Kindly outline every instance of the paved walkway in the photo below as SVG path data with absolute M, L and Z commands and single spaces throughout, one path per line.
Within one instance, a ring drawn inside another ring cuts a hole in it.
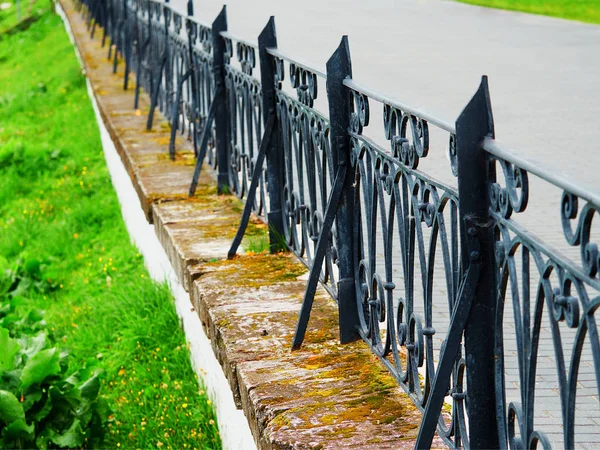
M 229 29 L 238 35 L 255 40 L 270 15 L 275 15 L 280 49 L 323 68 L 344 33 L 349 35 L 355 80 L 411 105 L 421 106 L 441 117 L 453 120 L 474 92 L 482 74 L 488 74 L 498 137 L 504 142 L 531 156 L 598 186 L 593 168 L 600 164 L 600 152 L 593 150 L 600 133 L 596 118 L 600 115 L 600 26 L 538 16 L 477 7 L 443 0 L 380 0 L 373 2 L 338 0 L 305 0 L 301 2 L 264 0 L 228 0 L 227 4 Z M 211 22 L 222 6 L 223 0 L 196 1 L 196 16 Z M 186 0 L 172 0 L 175 5 L 184 5 Z
M 556 19 L 476 7 L 440 0 L 382 0 L 374 2 L 338 0 L 306 0 L 300 2 L 265 0 L 228 0 L 229 29 L 237 35 L 255 40 L 270 15 L 275 15 L 280 49 L 322 69 L 344 33 L 349 35 L 353 61 L 354 78 L 360 83 L 413 106 L 421 107 L 452 122 L 476 89 L 482 74 L 488 74 L 498 140 L 523 154 L 570 175 L 597 190 L 600 186 L 597 176 L 600 165 L 600 124 L 600 27 Z M 541 337 L 536 404 L 535 427 L 550 434 L 555 448 L 562 448 L 562 422 L 557 388 L 554 352 L 549 329 L 545 326 Z M 537 180 L 531 180 L 529 211 L 518 220 L 545 240 L 579 262 L 578 251 L 565 245 L 560 224 L 559 204 L 561 192 Z M 597 449 L 600 445 L 600 409 L 590 349 L 585 345 L 580 373 L 576 417 L 578 447 Z M 519 400 L 515 338 L 511 333 L 512 313 L 507 302 L 506 332 L 507 376 L 507 401 Z M 452 181 L 444 154 L 447 140 L 432 136 L 430 155 L 419 167 L 445 181 Z M 435 312 L 439 340 L 447 320 L 445 289 L 440 275 Z M 196 1 L 196 16 L 210 23 L 222 6 L 221 0 Z M 561 328 L 565 348 L 571 348 L 574 334 Z M 371 105 L 373 116 L 381 115 L 379 105 Z M 184 8 L 185 0 L 173 0 L 174 4 Z M 565 350 L 568 362 L 570 350 Z

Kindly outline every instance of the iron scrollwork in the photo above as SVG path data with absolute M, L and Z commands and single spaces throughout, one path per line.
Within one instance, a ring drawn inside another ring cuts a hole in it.
M 262 167 L 256 167 L 257 156 L 264 130 L 262 103 L 261 84 L 253 75 L 257 60 L 256 55 L 257 47 L 243 42 L 234 42 L 231 38 L 225 37 L 225 84 L 228 109 L 230 137 L 229 150 L 229 168 L 230 188 L 233 193 L 243 200 L 246 196 L 255 170 L 261 171 L 258 192 L 254 199 L 253 212 L 265 222 L 268 214 L 267 187 L 264 164 Z
M 595 381 L 600 380 L 600 345 L 594 313 L 600 305 L 600 281 L 598 277 L 598 248 L 592 237 L 592 224 L 600 205 L 577 195 L 567 189 L 563 189 L 560 205 L 560 218 L 564 243 L 580 252 L 578 261 L 563 255 L 515 220 L 514 214 L 525 212 L 529 201 L 530 188 L 529 173 L 518 164 L 490 154 L 490 169 L 493 174 L 500 165 L 499 180 L 491 184 L 489 196 L 497 234 L 497 262 L 500 273 L 500 293 L 498 301 L 496 327 L 498 331 L 496 341 L 497 353 L 502 356 L 497 360 L 496 382 L 499 404 L 502 408 L 499 425 L 510 448 L 561 447 L 573 449 L 576 445 L 575 420 L 578 389 L 587 398 L 600 395 L 600 386 L 583 391 L 578 379 L 584 362 L 590 365 Z M 539 372 L 545 368 L 540 361 L 547 346 L 544 342 L 550 342 L 555 376 L 544 371 L 542 380 Z M 547 405 L 536 404 L 536 395 L 549 388 L 557 390 L 558 398 Z M 562 428 L 544 426 L 543 420 L 538 421 L 543 412 L 562 418 Z M 508 359 L 516 351 L 517 371 L 507 369 Z M 518 383 L 519 389 L 515 392 L 509 389 L 510 381 Z M 555 184 L 541 177 L 543 183 Z M 544 328 L 550 333 L 544 336 Z
M 197 140 L 206 125 L 211 104 L 212 104 L 215 92 L 215 84 L 213 64 L 213 56 L 212 33 L 211 28 L 203 24 L 194 22 L 194 32 L 192 40 L 192 64 L 195 70 L 192 72 L 196 78 L 193 82 L 191 79 L 187 86 L 187 91 L 189 96 L 194 98 L 189 103 L 188 108 L 194 108 L 192 116 L 194 122 L 193 132 L 197 133 L 195 137 Z M 209 137 L 207 159 L 208 164 L 215 168 L 217 163 L 215 144 L 214 125 Z M 196 92 L 193 91 L 195 86 Z
M 310 268 L 323 223 L 323 219 L 335 175 L 329 137 L 330 124 L 328 119 L 313 107 L 317 95 L 318 77 L 317 73 L 295 63 L 279 57 L 273 57 L 273 63 L 275 68 L 277 115 L 281 128 L 285 167 L 283 204 L 282 209 L 284 217 L 284 233 L 287 246 Z M 329 243 L 320 277 L 321 282 L 333 297 L 337 299 L 337 267 L 336 230 L 334 225 L 329 237 Z M 296 97 L 286 93 L 284 87 L 286 64 L 289 68 L 290 86 L 296 93 Z
M 462 275 L 459 254 L 458 194 L 454 188 L 436 181 L 418 170 L 419 161 L 427 156 L 429 149 L 429 125 L 427 120 L 390 103 L 383 103 L 383 133 L 390 146 L 387 150 L 364 135 L 370 120 L 370 98 L 359 90 L 349 90 L 352 107 L 350 120 L 351 160 L 354 172 L 355 211 L 356 219 L 354 229 L 355 281 L 360 323 L 360 334 L 387 366 L 418 408 L 423 411 L 430 395 L 442 338 L 434 339 L 444 332 L 455 304 Z M 451 413 L 442 414 L 439 419 L 438 434 L 449 445 L 454 447 L 467 446 L 466 417 L 464 386 L 465 362 L 462 349 L 454 364 L 452 383 L 448 392 L 452 399 Z M 445 130 L 450 132 L 450 142 L 454 141 L 453 130 Z

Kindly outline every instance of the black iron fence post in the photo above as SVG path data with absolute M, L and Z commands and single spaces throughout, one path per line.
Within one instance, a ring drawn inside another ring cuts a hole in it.
M 125 39 L 123 53 L 123 58 L 125 63 L 124 74 L 123 89 L 126 90 L 128 89 L 129 79 L 129 74 L 131 70 L 131 59 L 133 44 L 132 28 L 129 22 L 129 13 L 128 9 L 127 0 L 124 0 L 124 10 L 125 32 L 124 31 Z
M 196 77 L 197 69 L 195 63 L 193 49 L 194 37 L 197 33 L 197 27 L 192 18 L 194 14 L 193 0 L 188 0 L 187 7 L 187 15 L 185 23 L 186 34 L 188 42 L 189 74 L 191 89 L 188 93 L 191 97 L 191 109 L 189 119 L 193 145 L 195 155 L 198 156 L 198 149 L 197 143 L 198 139 L 197 120 L 197 81 Z M 171 157 L 174 159 L 174 153 Z
M 230 140 L 228 134 L 228 112 L 226 106 L 225 73 L 225 41 L 220 33 L 227 30 L 226 6 L 223 6 L 222 10 L 212 24 L 213 54 L 213 65 L 215 85 L 215 97 L 212 101 L 216 102 L 215 117 L 216 151 L 217 155 L 218 177 L 218 192 L 223 193 L 227 191 L 229 186 L 228 157 L 228 148 Z
M 142 18 L 137 20 L 138 24 L 138 47 L 136 80 L 134 104 L 134 108 L 138 109 L 139 103 L 140 91 L 142 87 L 143 77 L 143 69 L 144 59 L 150 45 L 150 28 L 148 30 L 148 35 L 145 37 L 142 30 L 145 24 L 143 16 L 146 12 L 148 16 L 148 26 L 150 27 L 150 14 L 149 3 L 146 1 L 141 1 L 140 8 Z
M 170 0 L 165 0 L 162 7 L 164 23 L 164 47 L 162 55 L 160 52 L 160 46 L 157 42 L 156 49 L 156 58 L 153 64 L 157 64 L 156 73 L 156 83 L 150 93 L 151 100 L 150 109 L 147 120 L 147 131 L 152 129 L 155 110 L 157 106 L 161 109 L 160 91 L 162 86 L 162 80 L 165 79 L 165 89 L 164 93 L 166 97 L 166 86 L 168 82 L 167 69 L 169 58 L 169 31 L 171 15 L 170 14 L 171 10 L 168 6 Z
M 495 258 L 495 242 L 493 221 L 490 216 L 490 205 L 489 188 L 495 177 L 486 152 L 481 148 L 485 137 L 494 137 L 494 126 L 487 80 L 484 75 L 478 90 L 456 121 L 456 137 L 458 168 L 459 205 L 463 268 L 468 266 L 470 258 L 477 257 L 481 263 L 481 271 L 474 287 L 474 295 L 464 334 L 467 372 L 467 398 L 469 425 L 469 440 L 471 449 L 490 449 L 499 447 L 494 369 L 495 365 L 494 343 L 496 302 L 498 297 L 497 270 Z M 467 234 L 478 239 L 479 247 L 479 255 L 468 255 L 466 249 Z
M 102 39 L 102 47 L 104 47 L 106 42 L 106 40 L 108 33 L 108 29 L 109 13 L 111 9 L 111 3 L 112 2 L 108 1 L 104 3 L 104 7 L 102 13 L 102 19 L 101 24 L 103 28 Z
M 353 241 L 354 212 L 353 173 L 351 169 L 350 154 L 351 149 L 348 131 L 350 124 L 351 98 L 344 84 L 344 80 L 352 77 L 351 59 L 347 36 L 343 36 L 339 46 L 328 61 L 326 66 L 327 74 L 326 88 L 329 106 L 330 128 L 330 142 L 334 167 L 345 165 L 347 170 L 336 218 L 337 240 L 337 263 L 339 271 L 338 286 L 338 297 L 340 341 L 346 343 L 361 339 L 358 331 L 359 319 L 356 300 Z
M 284 153 L 281 145 L 279 124 L 275 123 L 266 156 L 267 160 L 267 175 L 269 202 L 268 220 L 270 248 L 271 252 L 277 252 L 285 248 L 282 211 L 282 196 L 284 185 Z M 277 100 L 275 90 L 275 69 L 272 57 L 267 52 L 267 48 L 273 48 L 277 47 L 276 31 L 274 18 L 272 15 L 258 38 L 262 96 L 263 118 L 266 125 L 270 116 L 276 116 Z M 257 166 L 256 170 L 261 170 Z
M 154 88 L 153 66 L 152 68 L 154 52 L 153 43 L 153 29 L 152 22 L 154 18 L 154 11 L 153 4 L 149 1 L 147 1 L 148 23 L 148 29 L 147 46 L 145 51 L 145 55 L 147 55 L 147 76 L 149 81 L 147 89 L 148 94 L 153 93 Z
M 107 2 L 106 6 L 107 6 L 106 22 L 105 27 L 109 38 L 109 42 L 107 58 L 110 61 L 112 57 L 112 51 L 113 45 L 115 41 L 115 5 L 113 0 Z M 103 46 L 104 44 L 104 38 L 103 40 Z M 94 8 L 97 6 L 93 6 Z M 96 5 L 96 3 L 93 4 Z

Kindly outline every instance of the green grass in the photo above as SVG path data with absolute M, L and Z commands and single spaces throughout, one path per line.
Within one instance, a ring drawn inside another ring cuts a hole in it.
M 600 24 L 600 0 L 457 0 L 465 3 L 495 8 L 518 11 L 555 17 L 591 23 Z
M 27 307 L 44 309 L 47 323 L 57 344 L 69 351 L 74 367 L 91 359 L 98 360 L 103 372 L 101 393 L 107 396 L 114 413 L 106 448 L 221 448 L 212 405 L 197 382 L 189 360 L 189 355 L 168 288 L 151 281 L 136 248 L 130 243 L 104 161 L 98 130 L 81 71 L 59 17 L 47 12 L 27 30 L 0 40 L 0 253 L 10 261 L 35 257 L 50 264 L 46 275 L 59 285 L 51 294 L 31 294 Z
M 246 252 L 254 253 L 257 254 L 269 251 L 269 235 L 259 235 L 257 236 L 249 236 L 245 237 L 242 244 Z
M 0 4 L 10 5 L 5 9 L 0 9 L 0 34 L 10 29 L 18 24 L 19 22 L 18 12 L 16 0 L 0 0 Z M 31 16 L 38 17 L 42 15 L 45 11 L 50 9 L 52 4 L 50 0 L 20 0 L 21 22 Z

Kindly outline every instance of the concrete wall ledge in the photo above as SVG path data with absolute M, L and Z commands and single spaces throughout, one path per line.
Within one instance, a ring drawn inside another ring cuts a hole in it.
M 216 193 L 214 174 L 205 167 L 195 198 L 187 197 L 194 161 L 189 142 L 179 137 L 177 143 L 178 155 L 175 161 L 168 160 L 167 147 L 170 130 L 167 122 L 158 112 L 153 131 L 144 131 L 149 100 L 143 93 L 138 111 L 133 109 L 133 88 L 123 91 L 122 63 L 116 75 L 106 57 L 108 48 L 101 48 L 101 29 L 91 40 L 86 25 L 71 0 L 60 0 L 70 25 L 103 120 L 135 188 L 148 223 L 153 223 L 156 234 L 191 301 L 189 307 L 195 310 L 231 388 L 236 405 L 244 411 L 257 446 L 265 449 L 412 448 L 418 431 L 421 415 L 382 364 L 362 342 L 341 346 L 337 339 L 337 304 L 321 289 L 317 294 L 305 345 L 301 350 L 290 352 L 291 342 L 305 286 L 306 270 L 292 255 L 245 254 L 230 261 L 224 259 L 241 217 L 241 203 L 234 196 L 221 196 Z M 260 229 L 259 222 L 252 225 Z

